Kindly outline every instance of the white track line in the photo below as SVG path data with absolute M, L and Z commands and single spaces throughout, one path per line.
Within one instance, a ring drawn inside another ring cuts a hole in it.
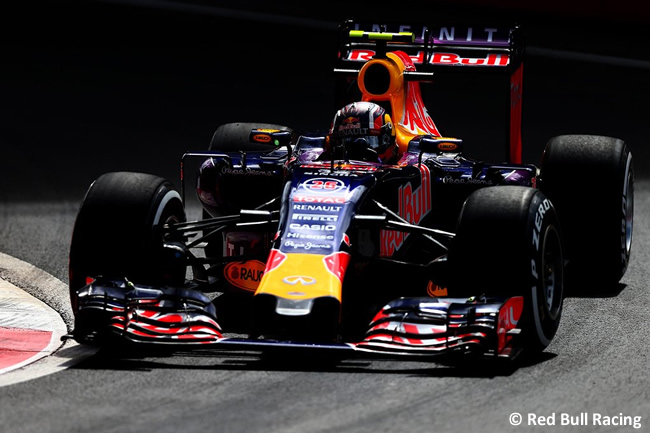
M 48 331 L 52 332 L 50 341 L 46 348 L 21 362 L 0 370 L 0 387 L 22 382 L 58 372 L 71 366 L 96 353 L 96 349 L 79 345 L 73 341 L 62 342 L 60 338 L 68 332 L 68 328 L 61 314 L 36 297 L 21 289 L 29 287 L 30 291 L 43 294 L 42 298 L 57 299 L 59 304 L 65 304 L 60 298 L 62 294 L 67 294 L 67 285 L 45 272 L 25 262 L 0 252 L 0 327 L 17 328 Z M 68 316 L 70 311 L 64 311 L 63 315 Z

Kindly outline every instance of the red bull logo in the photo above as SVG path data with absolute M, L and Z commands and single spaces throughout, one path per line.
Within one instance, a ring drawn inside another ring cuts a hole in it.
M 485 57 L 464 57 L 455 53 L 435 52 L 428 60 L 424 51 L 419 52 L 409 56 L 412 62 L 417 65 L 427 63 L 433 65 L 447 66 L 448 65 L 473 66 L 504 67 L 510 65 L 510 56 L 506 54 L 489 54 Z M 353 49 L 348 53 L 347 60 L 351 61 L 364 62 L 372 60 L 376 54 L 375 50 L 361 49 Z
M 410 183 L 400 187 L 398 193 L 398 215 L 411 224 L 419 224 L 432 209 L 431 193 L 430 174 L 429 168 L 424 165 L 420 165 L 421 177 L 421 182 L 420 186 L 414 189 Z M 391 257 L 395 252 L 401 248 L 409 233 L 390 230 L 382 230 L 380 242 L 380 255 L 384 257 Z

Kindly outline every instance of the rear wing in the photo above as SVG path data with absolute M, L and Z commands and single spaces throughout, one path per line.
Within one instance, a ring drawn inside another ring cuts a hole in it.
M 466 73 L 493 74 L 502 75 L 498 86 L 505 95 L 509 95 L 509 107 L 503 107 L 509 114 L 506 124 L 508 141 L 505 148 L 507 161 L 520 164 L 522 151 L 521 116 L 523 70 L 523 54 L 524 48 L 522 32 L 518 25 L 500 25 L 496 26 L 399 24 L 395 23 L 381 24 L 361 21 L 347 20 L 339 28 L 339 51 L 334 70 L 336 74 L 354 78 L 369 59 L 385 57 L 386 53 L 392 51 L 403 51 L 410 57 L 416 70 L 412 71 L 404 71 L 404 81 L 431 81 L 435 75 Z
M 380 24 L 348 20 L 339 27 L 339 55 L 336 67 L 343 70 L 360 68 L 361 64 L 373 57 L 389 51 L 399 50 L 408 53 L 420 72 L 442 72 L 447 69 L 458 68 L 479 70 L 494 69 L 509 71 L 517 68 L 521 62 L 523 43 L 519 26 L 515 25 L 505 26 L 482 26 L 454 25 L 450 26 L 430 25 Z

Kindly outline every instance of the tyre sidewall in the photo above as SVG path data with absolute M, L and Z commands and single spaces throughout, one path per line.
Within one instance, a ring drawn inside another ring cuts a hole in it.
M 528 254 L 529 260 L 530 286 L 522 288 L 525 300 L 523 322 L 520 328 L 524 331 L 524 346 L 537 352 L 548 346 L 555 335 L 559 326 L 563 305 L 563 260 L 561 235 L 557 217 L 552 204 L 540 191 L 532 196 L 529 208 L 527 231 L 530 240 Z M 546 284 L 546 270 L 549 266 L 553 266 L 553 272 L 560 274 L 555 276 L 559 281 L 555 284 Z M 555 250 L 558 255 L 547 257 L 551 248 Z
M 76 307 L 76 291 L 85 285 L 87 277 L 92 277 L 100 275 L 130 279 L 145 283 L 158 283 L 166 278 L 165 271 L 160 262 L 163 252 L 163 240 L 162 224 L 169 222 L 178 222 L 186 220 L 181 197 L 170 182 L 156 176 L 141 173 L 117 172 L 100 176 L 90 187 L 82 203 L 76 219 L 71 242 L 69 262 L 69 282 L 74 311 Z
M 474 192 L 467 200 L 460 215 L 457 234 L 449 254 L 449 260 L 456 284 L 462 296 L 524 296 L 524 310 L 518 326 L 522 331 L 523 347 L 537 352 L 547 347 L 558 329 L 563 303 L 563 263 L 561 234 L 555 209 L 549 199 L 541 192 L 531 188 L 515 186 L 487 187 Z M 559 281 L 551 294 L 545 289 L 544 270 L 549 258 L 544 256 L 551 245 L 559 256 L 554 263 Z M 452 285 L 452 296 L 457 293 Z
M 555 137 L 547 143 L 541 167 L 539 188 L 554 202 L 565 234 L 566 255 L 575 276 L 580 280 L 598 281 L 599 285 L 611 286 L 619 281 L 625 273 L 630 259 L 634 201 L 634 172 L 631 152 L 622 140 L 609 137 L 572 135 Z

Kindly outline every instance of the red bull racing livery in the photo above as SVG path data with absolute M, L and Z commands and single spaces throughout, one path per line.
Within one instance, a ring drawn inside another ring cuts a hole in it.
M 633 179 L 632 155 L 623 141 L 611 137 L 572 135 L 550 138 L 540 166 L 521 163 L 520 104 L 522 77 L 522 52 L 517 27 L 394 26 L 350 21 L 342 24 L 340 49 L 335 71 L 346 87 L 353 83 L 359 98 L 346 100 L 326 132 L 302 134 L 287 126 L 261 123 L 229 123 L 218 127 L 207 151 L 184 154 L 183 170 L 193 162 L 197 168 L 195 191 L 202 208 L 202 219 L 187 221 L 185 178 L 179 193 L 170 181 L 144 173 L 118 172 L 104 174 L 91 185 L 77 215 L 70 251 L 70 290 L 75 318 L 74 338 L 81 343 L 102 345 L 117 342 L 263 350 L 289 347 L 330 351 L 346 356 L 380 354 L 406 357 L 471 356 L 514 359 L 521 351 L 540 352 L 550 344 L 561 322 L 565 269 L 585 276 L 597 267 L 600 278 L 616 283 L 624 274 L 629 259 L 632 233 Z M 511 102 L 507 118 L 506 162 L 490 163 L 464 155 L 462 139 L 443 136 L 426 109 L 419 84 L 431 81 L 433 73 L 452 74 L 460 68 L 471 73 L 502 73 Z M 601 178 L 585 192 L 579 181 L 596 171 Z M 602 204 L 602 213 L 582 218 L 596 199 Z

